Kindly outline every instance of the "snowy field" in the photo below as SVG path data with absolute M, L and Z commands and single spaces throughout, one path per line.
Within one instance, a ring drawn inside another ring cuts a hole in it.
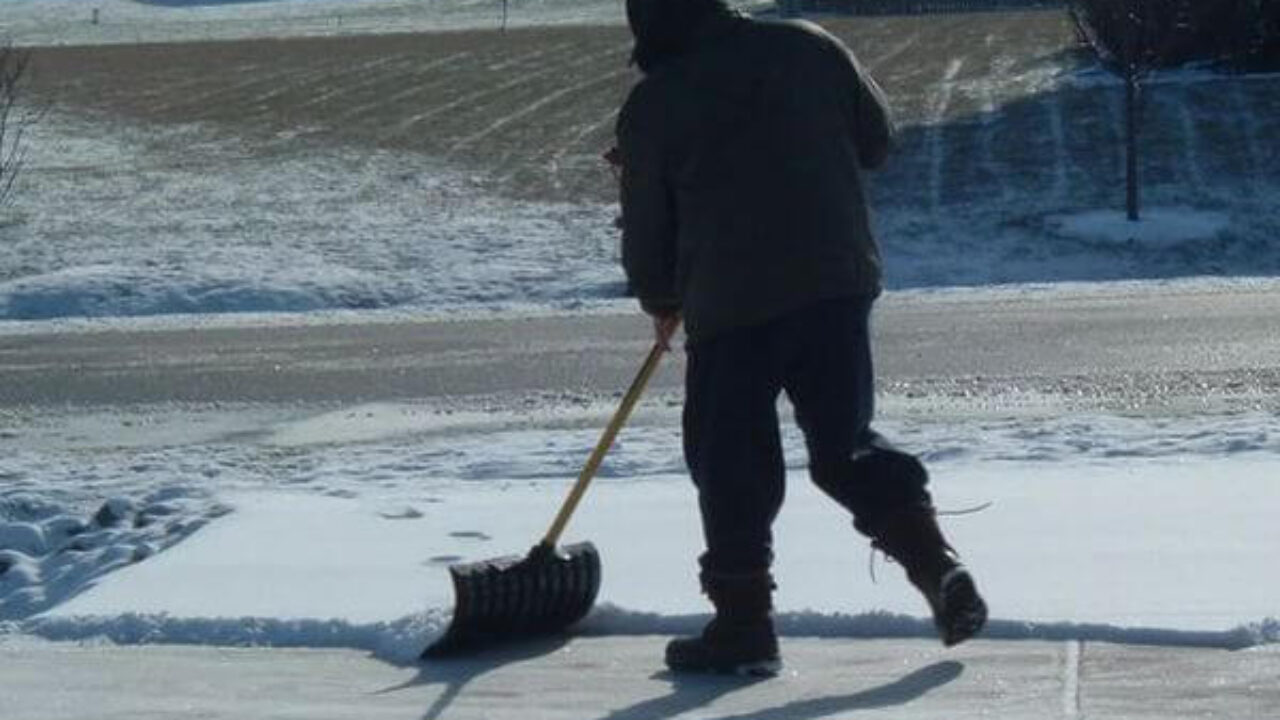
M 494 0 L 449 0 L 443 3 L 411 0 L 4 0 L 4 15 L 0 19 L 0 37 L 11 36 L 24 45 L 63 45 L 233 39 L 248 37 L 321 36 L 344 34 L 393 33 L 496 27 L 502 24 L 502 4 Z M 614 0 L 517 0 L 508 6 L 508 26 L 623 21 L 622 5 Z
M 609 22 L 612 27 L 545 47 L 537 27 L 507 44 L 477 35 L 474 47 L 416 50 L 358 42 L 369 56 L 332 75 L 343 83 L 403 83 L 403 105 L 316 98 L 330 75 L 315 73 L 299 101 L 281 94 L 330 42 L 367 33 L 493 27 L 496 3 L 308 0 L 208 4 L 3 0 L 0 31 L 24 45 L 93 45 L 50 56 L 64 74 L 38 81 L 61 100 L 31 133 L 29 162 L 12 207 L 0 211 L 0 341 L 57 342 L 58 333 L 128 327 L 303 323 L 339 310 L 343 319 L 630 312 L 618 267 L 611 179 L 597 158 L 628 75 L 618 2 L 513 2 L 514 26 Z M 525 551 L 538 537 L 594 442 L 608 403 L 561 401 L 537 412 L 511 412 L 511 401 L 457 397 L 446 412 L 418 401 L 319 408 L 299 403 L 228 406 L 0 406 L 0 648 L 38 638 L 84 642 L 361 649 L 393 664 L 408 663 L 442 628 L 452 604 L 448 564 Z M 1002 292 L 1008 302 L 1052 302 L 1056 286 L 1126 281 L 1135 288 L 1272 287 L 1280 271 L 1275 80 L 1171 74 L 1155 92 L 1148 219 L 1134 227 L 1118 217 L 1117 87 L 1063 52 L 1061 21 L 1014 16 L 839 21 L 864 45 L 906 121 L 902 155 L 874 188 L 894 296 Z M 1270 568 L 1279 539 L 1280 415 L 1274 398 L 1221 414 L 1025 414 L 999 401 L 944 413 L 898 413 L 890 396 L 881 429 L 927 460 L 943 511 L 983 510 L 944 518 L 992 602 L 991 639 L 1070 640 L 1234 649 L 1273 646 L 1280 638 L 1280 579 Z M 677 398 L 655 397 L 626 431 L 567 535 L 599 545 L 607 574 L 600 604 L 581 629 L 598 637 L 689 632 L 706 619 L 693 577 L 699 530 L 679 451 Z M 806 481 L 799 436 L 787 425 L 791 495 L 778 528 L 779 626 L 788 637 L 927 638 L 926 611 L 894 565 L 883 563 Z M 278 36 L 327 38 L 273 69 L 252 44 L 226 46 L 247 73 L 198 74 L 203 56 L 139 64 L 130 43 Z M 548 92 L 569 62 L 579 62 L 578 94 Z M 416 69 L 432 64 L 443 80 L 415 98 Z M 119 67 L 137 67 L 136 83 L 112 83 Z M 508 106 L 484 91 L 503 75 Z M 997 51 L 1012 36 L 1024 39 L 1016 54 Z M 955 43 L 926 53 L 941 34 Z M 1222 114 L 1191 112 L 1221 101 Z
M 561 311 L 618 305 L 624 287 L 618 265 L 615 180 L 599 156 L 611 144 L 614 113 L 635 75 L 626 65 L 627 31 L 616 24 L 416 35 L 329 35 L 286 42 L 263 40 L 167 45 L 97 45 L 37 50 L 32 81 L 51 113 L 30 131 L 28 164 L 9 208 L 0 211 L 0 320 L 371 309 L 449 312 L 537 307 Z M 824 20 L 851 43 L 884 84 L 903 129 L 895 161 L 871 183 L 891 289 L 1278 275 L 1280 95 L 1272 78 L 1182 71 L 1157 76 L 1147 96 L 1142 223 L 1124 221 L 1120 86 L 1073 51 L 1070 26 L 1058 12 Z M 314 11 L 329 3 L 296 1 L 181 8 L 135 5 L 149 28 L 161 18 Z

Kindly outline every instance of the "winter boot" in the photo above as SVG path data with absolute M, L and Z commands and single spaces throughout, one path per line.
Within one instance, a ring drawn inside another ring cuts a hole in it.
M 776 674 L 781 668 L 777 639 L 771 617 L 771 594 L 774 587 L 770 574 L 766 572 L 738 575 L 725 575 L 703 572 L 701 585 L 716 609 L 715 617 L 707 624 L 699 636 L 672 640 L 666 648 L 666 664 L 672 671 L 734 674 L 766 677 Z
M 944 539 L 932 508 L 920 508 L 891 515 L 871 532 L 874 546 L 903 566 L 911 582 L 923 595 L 930 606 L 934 622 L 944 646 L 952 646 L 971 638 L 981 631 L 987 621 L 987 608 L 970 573 L 959 561 L 956 552 Z

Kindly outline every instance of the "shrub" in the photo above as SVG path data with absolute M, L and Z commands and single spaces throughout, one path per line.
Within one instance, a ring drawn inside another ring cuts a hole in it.
M 0 47 L 0 207 L 8 200 L 23 162 L 21 139 L 25 130 L 33 121 L 32 117 L 23 113 L 18 104 L 22 82 L 29 63 L 30 55 L 6 45 Z

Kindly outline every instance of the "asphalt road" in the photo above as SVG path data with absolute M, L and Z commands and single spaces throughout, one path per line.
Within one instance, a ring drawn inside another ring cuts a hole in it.
M 91 406 L 175 402 L 341 403 L 565 392 L 610 396 L 626 386 L 650 343 L 648 323 L 640 316 L 586 315 L 567 317 L 471 320 L 405 319 L 224 327 L 108 328 L 0 333 L 0 407 Z M 1072 289 L 887 295 L 879 304 L 874 321 L 879 380 L 886 395 L 910 399 L 1037 396 L 1126 408 L 1225 400 L 1268 409 L 1280 406 L 1280 283 L 1262 282 L 1213 286 L 1093 286 Z M 677 390 L 683 366 L 678 352 L 654 380 L 659 389 Z

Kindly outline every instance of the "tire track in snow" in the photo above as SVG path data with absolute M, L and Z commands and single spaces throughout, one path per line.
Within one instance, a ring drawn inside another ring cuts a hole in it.
M 342 73 L 342 82 L 334 82 L 332 87 L 318 95 L 313 96 L 293 106 L 293 110 L 300 110 L 308 108 L 315 108 L 316 105 L 320 105 L 341 95 L 345 95 L 352 91 L 352 86 L 358 84 L 358 78 L 362 74 L 361 70 L 352 70 L 352 72 Z
M 980 113 L 979 145 L 982 168 L 997 185 L 1001 201 L 1007 199 L 1011 195 L 1008 180 L 1008 173 L 1003 171 L 997 161 L 995 151 L 995 134 L 1000 122 L 1005 119 L 999 113 L 996 89 L 1007 86 L 1015 60 L 1007 56 L 999 56 L 993 59 L 989 73 L 989 80 L 977 82 L 975 92 L 978 98 Z
M 1180 131 L 1182 135 L 1183 161 L 1186 166 L 1187 180 L 1197 195 L 1204 195 L 1209 187 L 1203 170 L 1199 147 L 1199 134 L 1189 106 L 1188 90 L 1185 86 L 1179 89 L 1177 118 Z
M 588 56 L 577 61 L 562 65 L 558 64 L 536 71 L 524 74 L 494 86 L 483 87 L 478 90 L 458 96 L 452 100 L 409 117 L 403 120 L 388 131 L 379 135 L 378 139 L 380 143 L 398 138 L 409 132 L 418 124 L 453 109 L 464 106 L 486 97 L 500 94 L 535 80 L 564 72 L 570 68 L 588 65 L 610 55 L 618 54 L 616 49 L 612 49 L 598 56 Z M 631 48 L 629 43 L 616 48 Z M 575 47 L 571 43 L 560 47 Z M 532 57 L 546 53 L 533 53 Z
M 546 166 L 551 177 L 553 186 L 558 190 L 562 190 L 564 186 L 561 176 L 560 170 L 565 158 L 570 151 L 581 146 L 586 140 L 597 132 L 603 127 L 615 123 L 620 109 L 615 107 L 598 120 L 580 126 L 546 161 Z M 501 179 L 504 184 L 512 180 L 519 170 L 504 174 Z M 590 155 L 584 151 L 581 155 Z
M 583 125 L 571 135 L 569 139 L 556 150 L 550 158 L 550 162 L 558 162 L 566 156 L 569 151 L 583 143 L 585 139 L 596 133 L 603 127 L 617 123 L 615 122 L 621 109 L 616 107 L 609 110 L 607 114 L 595 121 Z
M 619 69 L 567 87 L 546 95 L 493 122 L 488 126 L 454 143 L 449 149 L 450 154 L 455 153 L 485 137 L 516 121 L 528 116 L 549 105 L 567 96 L 631 73 L 630 67 Z
M 241 75 L 250 78 L 237 85 L 218 84 L 211 87 L 210 77 L 204 76 L 170 85 L 162 85 L 153 90 L 140 93 L 138 97 L 147 113 L 163 113 L 192 104 L 203 104 L 205 100 L 215 97 L 236 87 L 250 87 L 258 83 L 263 82 L 264 78 L 256 72 L 261 66 L 257 63 L 246 63 L 226 70 L 228 75 Z M 279 78 L 290 74 L 287 69 L 276 68 L 276 72 L 267 74 L 273 78 Z M 203 91 L 193 95 L 186 95 L 185 90 L 203 88 Z M 153 99 L 160 100 L 154 104 L 146 104 Z
M 1068 196 L 1069 185 L 1068 176 L 1068 167 L 1071 161 L 1068 149 L 1064 121 L 1064 113 L 1060 95 L 1055 93 L 1048 99 L 1041 102 L 1047 113 L 1051 140 L 1053 144 L 1054 165 L 1052 183 L 1050 191 L 1050 202 L 1058 207 L 1065 202 Z
M 1242 83 L 1235 82 L 1231 92 L 1231 100 L 1237 111 L 1236 115 L 1239 119 L 1246 150 L 1246 157 L 1253 182 L 1245 183 L 1245 192 L 1251 195 L 1255 195 L 1257 186 L 1265 181 L 1259 139 L 1260 135 L 1259 124 L 1255 108 L 1244 92 Z
M 243 104 L 246 115 L 272 115 L 272 103 L 278 99 L 287 97 L 291 94 L 296 94 L 301 90 L 308 90 L 331 81 L 333 76 L 329 72 L 318 71 L 314 72 L 303 72 L 292 75 L 272 89 L 253 97 L 248 98 Z M 380 66 L 394 59 L 403 62 L 412 62 L 411 58 L 399 56 L 384 59 L 384 61 L 365 64 L 364 69 L 367 73 L 373 65 Z M 313 104 L 309 97 L 308 100 L 285 108 L 283 115 L 292 115 L 297 109 Z M 352 89 L 349 85 L 343 83 L 342 88 L 348 91 Z
M 901 55 L 914 46 L 919 41 L 919 33 L 916 32 L 907 37 L 904 41 L 900 42 L 888 51 L 874 58 L 868 62 L 867 67 L 869 71 L 874 72 L 886 63 L 895 58 Z
M 577 47 L 576 43 L 568 42 L 558 44 L 530 52 L 523 55 L 513 57 L 488 65 L 485 69 L 492 72 L 500 72 L 509 68 L 522 66 L 532 60 Z
M 276 68 L 274 72 L 260 73 L 244 72 L 248 79 L 230 84 L 220 84 L 203 92 L 183 97 L 174 101 L 150 107 L 147 111 L 155 113 L 165 113 L 179 110 L 184 108 L 197 109 L 210 105 L 213 101 L 224 98 L 233 98 L 243 94 L 249 89 L 260 86 L 279 87 L 297 86 L 299 74 L 294 67 Z M 303 77 L 321 81 L 342 75 L 340 71 L 335 72 L 334 68 L 349 67 L 349 60 L 335 60 L 316 70 L 302 74 Z
M 209 78 L 201 76 L 195 78 L 167 83 L 159 83 L 151 89 L 142 91 L 136 96 L 139 101 L 148 101 L 157 98 L 171 97 L 188 89 L 209 85 Z M 247 63 L 234 68 L 232 72 L 252 72 L 260 66 L 256 63 Z M 151 110 L 150 106 L 144 106 Z
M 409 87 L 385 99 L 380 103 L 371 104 L 361 108 L 361 112 L 368 109 L 373 110 L 410 99 L 421 94 L 429 93 L 457 80 L 457 75 L 449 74 L 440 78 L 438 82 L 429 82 Z M 509 66 L 527 63 L 575 47 L 574 43 L 561 43 L 550 47 L 543 48 L 512 57 L 506 61 L 485 66 L 486 70 L 502 69 Z M 445 67 L 451 67 L 459 62 L 476 57 L 475 51 L 462 51 L 433 62 L 420 69 L 418 74 Z M 380 140 L 396 137 L 411 128 L 416 123 L 415 116 L 403 120 L 390 134 L 384 133 L 379 136 Z M 468 99 L 482 95 L 481 90 L 451 101 L 440 109 L 445 110 L 464 104 Z M 433 108 L 420 115 L 422 120 L 436 115 Z M 403 131 L 398 131 L 399 125 L 409 124 Z
M 956 86 L 956 79 L 964 64 L 963 58 L 953 58 L 948 65 L 939 88 L 934 95 L 934 101 L 929 113 L 928 143 L 931 163 L 930 170 L 930 196 L 931 210 L 936 213 L 940 210 L 942 203 L 943 168 L 945 157 L 945 149 L 943 139 L 943 121 L 950 106 Z
M 998 194 L 1002 202 L 1010 196 L 1007 173 L 1002 170 L 996 158 L 995 149 L 995 133 L 999 118 L 997 111 L 994 91 L 990 84 L 983 84 L 977 91 L 979 97 L 981 110 L 980 115 L 979 144 L 982 169 L 996 185 Z
M 338 114 L 331 119 L 335 125 L 359 116 L 367 112 L 376 111 L 384 107 L 393 106 L 400 101 L 409 99 L 419 94 L 436 88 L 452 79 L 446 76 L 438 82 L 430 82 L 418 84 L 412 84 L 407 88 L 369 103 L 357 104 Z M 414 76 L 450 66 L 474 56 L 473 51 L 462 51 L 436 59 L 413 69 Z

